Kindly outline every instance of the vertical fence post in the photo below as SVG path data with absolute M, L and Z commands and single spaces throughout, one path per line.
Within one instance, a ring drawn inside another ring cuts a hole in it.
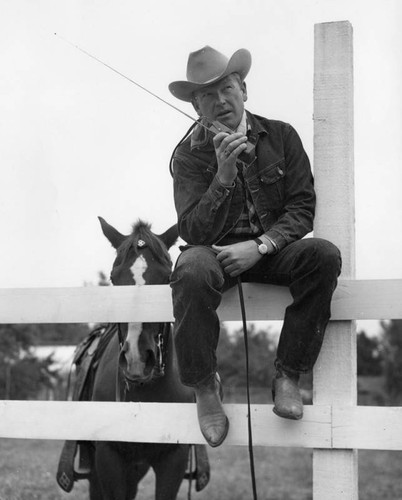
M 354 250 L 355 244 L 354 215 L 354 161 L 353 138 L 353 41 L 351 23 L 345 22 L 315 24 L 314 79 L 314 170 L 317 195 L 317 210 L 314 235 L 332 241 L 341 249 L 343 261 L 342 278 L 355 278 Z M 327 330 L 323 348 L 314 370 L 314 403 L 330 405 L 355 405 L 357 398 L 356 342 L 355 321 L 332 321 Z M 357 450 L 313 450 L 313 499 L 318 500 L 352 500 L 358 498 Z

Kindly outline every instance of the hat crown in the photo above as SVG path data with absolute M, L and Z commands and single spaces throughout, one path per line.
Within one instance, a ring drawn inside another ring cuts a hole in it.
M 243 82 L 249 71 L 251 66 L 251 53 L 246 49 L 239 49 L 229 58 L 208 45 L 199 50 L 189 54 L 187 68 L 187 81 L 176 81 L 169 84 L 169 90 L 177 98 L 187 102 L 191 102 L 193 98 L 193 93 L 203 87 L 217 82 L 226 76 L 232 73 L 238 73 Z
M 224 73 L 230 60 L 223 54 L 209 46 L 205 46 L 200 50 L 190 53 L 187 68 L 187 80 L 192 83 L 203 84 L 213 81 Z

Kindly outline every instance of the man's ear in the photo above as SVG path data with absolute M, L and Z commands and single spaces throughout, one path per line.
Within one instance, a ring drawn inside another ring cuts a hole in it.
M 191 103 L 192 101 L 192 104 L 195 110 L 199 117 L 200 115 L 201 117 L 201 112 L 199 106 L 198 101 L 196 97 L 193 97 Z
M 248 98 L 247 91 L 247 87 L 245 82 L 242 82 L 241 86 L 241 90 L 243 95 L 243 101 L 246 102 Z

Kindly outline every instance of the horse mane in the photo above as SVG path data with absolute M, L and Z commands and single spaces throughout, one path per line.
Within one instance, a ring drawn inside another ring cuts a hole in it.
M 157 261 L 165 265 L 172 266 L 172 262 L 168 250 L 160 238 L 153 233 L 151 229 L 151 224 L 150 224 L 140 219 L 133 225 L 133 229 L 131 235 L 127 237 L 119 247 L 118 252 L 119 260 L 123 261 L 131 248 L 137 248 L 139 239 L 145 241 L 147 246 L 151 251 Z

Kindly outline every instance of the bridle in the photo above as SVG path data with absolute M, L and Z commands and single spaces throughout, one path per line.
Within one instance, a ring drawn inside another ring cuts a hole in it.
M 156 338 L 156 361 L 152 378 L 153 380 L 164 376 L 167 361 L 168 347 L 171 329 L 171 323 L 158 323 L 158 332 Z M 141 384 L 142 383 L 128 379 L 122 375 L 119 365 L 119 360 L 126 338 L 122 330 L 122 323 L 116 323 L 117 328 L 119 348 L 118 364 L 116 374 L 116 401 L 118 402 L 126 400 L 127 391 L 133 386 Z
M 154 368 L 156 378 L 158 377 L 164 376 L 165 372 L 166 363 L 168 348 L 168 344 L 170 335 L 171 325 L 170 323 L 159 323 L 159 327 L 157 336 L 156 347 L 156 368 Z M 124 345 L 125 337 L 122 332 L 121 323 L 117 323 L 117 327 L 119 343 L 119 355 Z
M 156 363 L 153 369 L 153 374 L 152 379 L 163 377 L 165 374 L 169 340 L 171 328 L 171 323 L 159 323 L 156 344 Z M 118 338 L 119 346 L 118 364 L 116 374 L 116 401 L 125 401 L 127 392 L 130 388 L 132 386 L 141 384 L 141 382 L 130 380 L 123 376 L 121 374 L 119 363 L 120 357 L 126 338 L 122 330 L 122 323 L 117 323 Z M 138 239 L 137 244 L 137 249 L 143 249 L 149 245 L 142 239 Z M 124 382 L 123 388 L 122 386 L 122 382 Z

